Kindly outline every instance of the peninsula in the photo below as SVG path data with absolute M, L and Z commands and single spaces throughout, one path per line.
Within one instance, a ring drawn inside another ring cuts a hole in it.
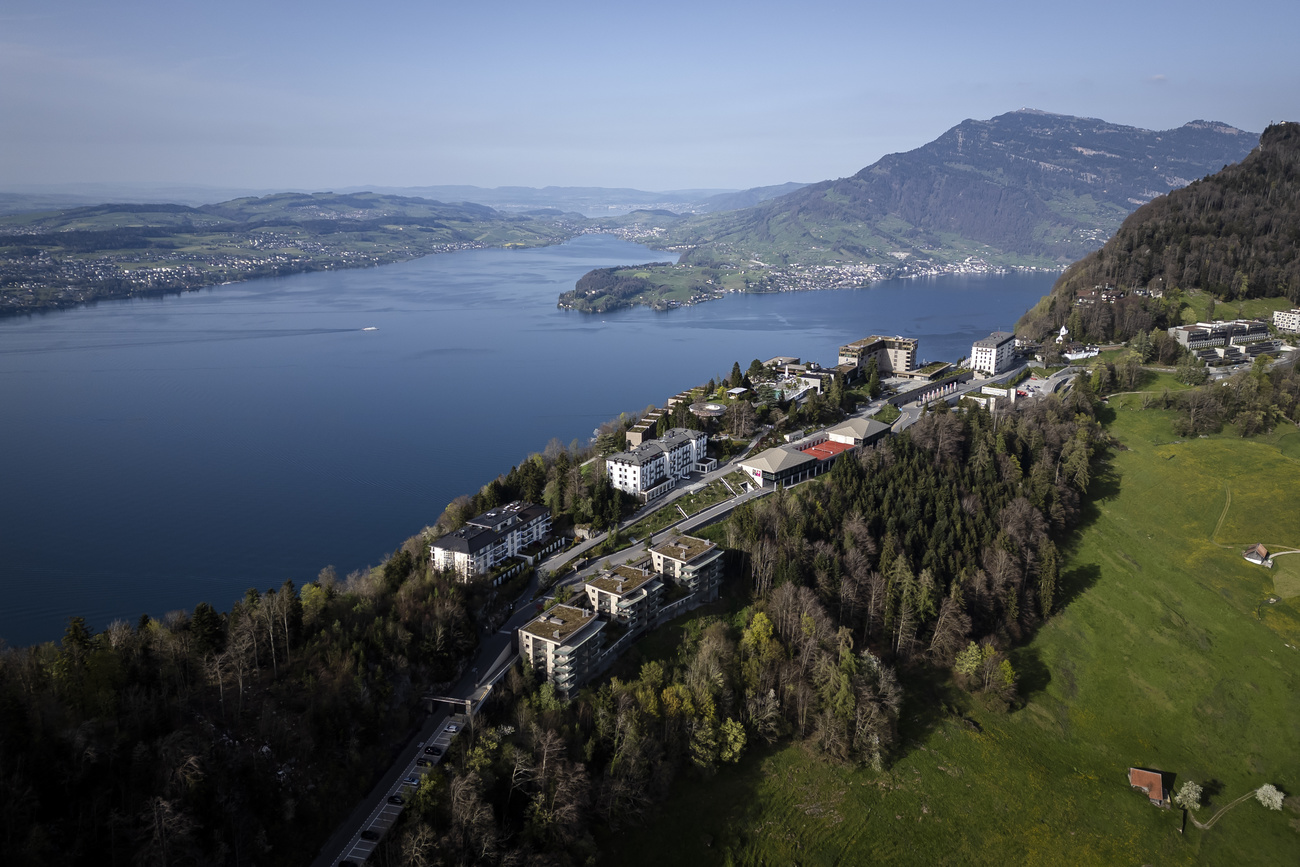
M 441 252 L 497 246 L 538 246 L 570 239 L 586 221 L 579 215 L 549 210 L 509 214 L 471 203 L 449 204 L 426 199 L 367 193 L 285 193 L 194 207 L 170 204 L 110 204 L 0 217 L 0 315 L 69 307 L 98 300 L 185 291 L 262 276 L 279 276 L 310 271 L 377 266 Z

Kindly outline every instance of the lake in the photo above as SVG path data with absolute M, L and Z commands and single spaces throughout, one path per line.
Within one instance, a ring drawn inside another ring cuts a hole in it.
M 323 566 L 334 565 L 340 575 L 379 562 L 405 539 L 435 521 L 452 498 L 476 489 L 552 439 L 585 441 L 599 423 L 730 372 L 732 364 L 787 354 L 834 365 L 838 346 L 873 333 L 919 337 L 918 359 L 953 360 L 969 354 L 972 341 L 1010 326 L 1053 284 L 1051 274 L 1009 274 L 889 281 L 858 290 L 742 295 L 662 314 L 642 308 L 594 316 L 556 309 L 556 298 L 590 268 L 662 260 L 665 254 L 607 236 L 589 235 L 546 249 L 461 251 L 378 268 L 263 279 L 175 296 L 121 301 L 0 322 L 0 445 L 6 460 L 0 499 L 0 639 L 16 646 L 60 637 L 69 616 L 83 614 L 94 628 L 209 602 L 224 611 L 248 588 L 312 581 Z

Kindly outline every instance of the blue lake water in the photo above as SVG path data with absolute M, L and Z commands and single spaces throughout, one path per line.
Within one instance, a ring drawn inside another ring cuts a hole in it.
M 0 636 L 12 646 L 58 638 L 71 615 L 84 614 L 94 628 L 209 602 L 224 610 L 248 588 L 310 581 L 328 564 L 341 574 L 378 562 L 405 539 L 435 521 L 451 498 L 474 490 L 553 438 L 585 440 L 599 423 L 729 372 L 733 363 L 787 354 L 834 364 L 838 345 L 876 332 L 920 338 L 919 358 L 954 361 L 991 330 L 1008 327 L 1052 285 L 1052 275 L 987 275 L 884 282 L 859 290 L 735 296 L 664 314 L 642 309 L 593 316 L 555 309 L 556 296 L 590 268 L 662 260 L 664 254 L 606 236 L 584 236 L 564 245 L 540 249 L 462 251 L 379 268 L 264 279 L 176 296 L 130 300 L 0 322 L 0 448 L 5 459 L 0 504 Z

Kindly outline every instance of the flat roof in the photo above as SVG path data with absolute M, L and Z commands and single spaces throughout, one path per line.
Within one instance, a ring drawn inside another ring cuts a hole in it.
M 557 605 L 520 629 L 539 638 L 549 641 L 563 641 L 584 626 L 595 620 L 594 613 L 588 610 L 566 605 Z
M 638 588 L 658 577 L 658 573 L 625 565 L 621 565 L 612 570 L 603 572 L 585 583 L 605 592 L 619 596 L 629 594 Z
M 681 535 L 655 546 L 652 550 L 664 556 L 680 561 L 689 562 L 717 547 L 710 541 L 686 535 Z

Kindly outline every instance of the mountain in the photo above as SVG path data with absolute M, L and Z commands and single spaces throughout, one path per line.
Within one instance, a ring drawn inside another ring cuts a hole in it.
M 1106 284 L 1122 290 L 1149 289 L 1176 296 L 1187 290 L 1200 290 L 1223 302 L 1283 295 L 1300 304 L 1300 124 L 1290 122 L 1271 125 L 1260 137 L 1259 146 L 1242 161 L 1142 206 L 1126 219 L 1114 236 L 1101 248 L 1072 265 L 1056 283 L 1050 295 L 1022 319 L 1017 331 L 1038 338 L 1060 327 L 1075 310 L 1079 291 Z M 1131 336 L 1117 306 L 1111 331 L 1100 336 L 1123 339 Z
M 789 182 L 784 184 L 752 188 L 737 192 L 727 193 L 711 196 L 695 204 L 691 210 L 700 213 L 710 213 L 748 208 L 769 200 L 792 193 L 807 186 L 801 183 Z
M 1023 109 L 986 120 L 966 120 L 932 142 L 909 152 L 886 156 L 852 176 L 808 185 L 744 209 L 678 219 L 639 211 L 601 224 L 619 236 L 683 254 L 678 263 L 635 268 L 634 281 L 622 286 L 617 270 L 597 282 L 610 293 L 563 293 L 559 306 L 596 312 L 639 304 L 662 308 L 714 298 L 731 291 L 770 291 L 859 286 L 877 279 L 1007 267 L 1060 268 L 1100 246 L 1136 207 L 1246 156 L 1257 136 L 1219 122 L 1195 121 L 1173 130 L 1152 131 L 1100 121 Z
M 992 264 L 1066 264 L 1100 245 L 1135 207 L 1246 156 L 1257 137 L 1222 123 L 1195 121 L 1176 129 L 1156 132 L 1089 119 L 1022 110 L 984 121 L 967 120 L 917 150 L 887 156 L 850 177 L 818 183 L 739 212 L 698 220 L 680 227 L 676 243 L 724 244 L 759 252 L 803 253 L 821 247 L 819 260 L 837 256 L 862 260 L 911 257 L 952 261 L 976 253 Z
M 547 208 L 580 213 L 589 217 L 617 217 L 637 211 L 670 212 L 677 214 L 702 214 L 748 207 L 801 188 L 803 184 L 787 183 L 744 190 L 700 189 L 649 191 L 629 188 L 577 187 L 509 187 L 487 188 L 465 185 L 413 187 L 377 187 L 357 188 L 371 191 L 449 201 L 480 203 L 503 211 L 518 212 Z
M 676 212 L 703 213 L 710 210 L 699 205 L 715 196 L 734 194 L 734 190 L 712 189 L 692 189 L 656 192 L 629 188 L 577 187 L 550 186 L 541 188 L 515 186 L 485 188 L 468 185 L 440 185 L 415 187 L 368 187 L 356 189 L 406 196 L 415 196 L 450 202 L 470 202 L 489 206 L 500 211 L 519 212 L 547 208 L 579 213 L 589 217 L 616 216 L 643 209 L 666 209 Z

